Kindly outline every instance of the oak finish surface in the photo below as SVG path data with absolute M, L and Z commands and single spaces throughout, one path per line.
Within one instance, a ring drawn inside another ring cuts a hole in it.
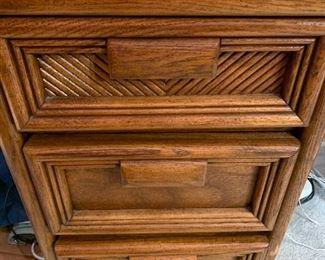
M 101 130 L 122 131 L 184 130 L 189 129 L 205 130 L 210 129 L 271 128 L 284 128 L 308 125 L 320 88 L 319 84 L 324 76 L 322 68 L 325 64 L 322 54 L 325 46 L 322 38 L 245 38 L 181 39 L 171 38 L 160 39 L 142 39 L 109 38 L 105 41 L 100 39 L 50 40 L 21 40 L 3 41 L 2 57 L 9 59 L 3 68 L 3 73 L 8 81 L 15 76 L 15 84 L 5 89 L 17 122 L 17 127 L 23 131 L 58 131 L 62 130 L 87 131 Z M 161 55 L 166 51 L 174 52 L 172 56 L 164 55 L 155 62 L 150 61 L 150 55 Z M 114 69 L 127 74 L 120 74 L 118 79 L 114 78 Z M 197 65 L 202 66 L 199 70 L 201 74 L 197 74 Z M 210 67 L 208 75 L 203 67 Z M 10 62 L 17 64 L 16 69 Z M 13 106 L 19 102 L 22 106 Z M 172 66 L 175 61 L 178 66 Z M 204 58 L 209 53 L 208 59 Z
M 127 79 L 165 79 L 210 78 L 216 75 L 217 60 L 219 49 L 219 39 L 181 39 L 109 39 L 107 43 L 108 53 L 108 61 L 110 74 L 112 79 L 122 78 Z
M 6 15 L 123 15 L 128 16 L 132 15 L 137 16 L 205 16 L 325 16 L 324 8 L 325 4 L 324 0 L 293 0 L 289 1 L 275 0 L 263 2 L 255 0 L 247 0 L 241 1 L 233 0 L 227 1 L 227 4 L 220 0 L 203 0 L 199 1 L 191 0 L 169 0 L 161 2 L 160 1 L 140 0 L 133 1 L 119 0 L 89 0 L 85 1 L 77 0 L 71 0 L 57 3 L 53 1 L 50 5 L 46 0 L 26 0 L 22 1 L 8 0 L 3 0 L 0 4 L 0 13 Z
M 138 238 L 133 238 L 125 237 L 113 239 L 109 237 L 64 237 L 60 238 L 56 244 L 55 249 L 58 256 L 63 257 L 73 257 L 98 258 L 106 256 L 125 256 L 148 255 L 200 255 L 204 255 L 208 254 L 215 255 L 223 255 L 227 254 L 234 255 L 243 255 L 261 251 L 268 247 L 268 240 L 266 236 L 262 235 L 226 235 L 215 236 L 213 235 L 205 236 L 198 236 L 188 237 L 176 236 L 170 237 L 166 236 L 161 238 L 156 237 Z
M 116 259 L 185 259 L 189 260 L 234 259 L 247 260 L 274 259 L 324 132 L 325 85 L 325 5 L 324 1 L 270 1 L 242 0 L 219 1 L 201 0 L 150 1 L 146 0 L 124 1 L 75 0 L 51 3 L 41 0 L 19 1 L 4 0 L 0 2 L 0 70 L 1 86 L 0 135 L 1 145 L 35 229 L 45 259 Z M 170 134 L 166 131 L 183 132 Z
M 30 177 L 24 157 L 22 153 L 22 148 L 24 140 L 23 135 L 16 130 L 2 91 L 2 87 L 0 84 L 0 107 L 1 111 L 0 116 L 0 147 L 6 159 L 14 181 L 17 186 L 18 191 L 23 199 L 24 206 L 31 222 L 35 230 L 37 230 L 36 237 L 39 241 L 39 245 L 45 257 L 49 259 L 55 259 L 55 254 L 52 246 L 55 239 L 49 230 L 42 211 L 36 197 L 34 186 L 30 179 Z
M 37 191 L 49 224 L 53 232 L 58 234 L 139 233 L 179 232 L 238 231 L 265 231 L 273 228 L 278 205 L 284 196 L 280 191 L 276 196 L 268 193 L 266 187 L 271 187 L 273 182 L 281 192 L 286 186 L 299 149 L 299 142 L 289 134 L 274 133 L 262 134 L 201 134 L 186 136 L 175 134 L 145 135 L 41 135 L 33 136 L 23 147 L 30 169 L 34 173 L 32 177 L 37 186 Z
M 63 38 L 72 39 L 80 37 L 86 38 L 131 37 L 148 37 L 152 38 L 163 37 L 273 37 L 277 36 L 282 37 L 304 37 L 325 36 L 325 18 L 283 18 L 279 19 L 269 18 L 177 18 L 170 17 L 164 18 L 140 18 L 96 17 L 78 17 L 74 18 L 68 17 L 7 17 L 2 16 L 0 19 L 0 36 L 6 38 L 33 38 L 44 39 L 48 38 L 61 39 Z
M 183 161 L 179 162 L 170 160 L 172 161 L 121 161 L 121 180 L 122 184 L 128 187 L 177 187 L 192 186 L 201 187 L 205 185 L 207 166 L 207 162 L 201 161 Z

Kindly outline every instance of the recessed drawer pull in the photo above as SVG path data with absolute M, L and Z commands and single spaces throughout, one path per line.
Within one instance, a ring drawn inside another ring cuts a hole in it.
M 183 39 L 108 39 L 107 45 L 108 51 L 108 63 L 111 78 L 122 79 L 163 79 L 210 78 L 216 75 L 217 62 L 219 51 L 219 38 L 207 39 Z
M 207 167 L 207 162 L 205 161 L 131 161 L 121 161 L 121 176 L 123 185 L 127 187 L 180 187 L 193 186 L 200 187 L 204 186 Z

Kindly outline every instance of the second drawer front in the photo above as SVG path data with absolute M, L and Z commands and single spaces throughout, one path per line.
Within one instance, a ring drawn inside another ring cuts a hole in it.
M 24 149 L 43 208 L 53 232 L 61 234 L 86 233 L 150 233 L 173 232 L 243 231 L 259 231 L 272 229 L 279 205 L 282 200 L 284 191 L 288 181 L 299 145 L 298 141 L 289 135 L 277 133 L 268 134 L 224 134 L 176 135 L 93 135 L 33 136 Z

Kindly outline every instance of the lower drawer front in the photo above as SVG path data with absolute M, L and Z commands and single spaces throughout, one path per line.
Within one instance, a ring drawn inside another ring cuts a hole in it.
M 169 134 L 161 135 L 43 135 L 33 136 L 24 148 L 24 150 L 43 209 L 53 233 L 60 234 L 162 233 L 201 232 L 266 231 L 272 229 L 276 215 L 289 179 L 299 145 L 298 141 L 288 134 L 274 133 L 262 134 L 214 134 L 180 135 Z
M 268 238 L 264 235 L 241 235 L 226 234 L 222 235 L 217 235 L 180 236 L 148 237 L 108 237 L 106 236 L 92 237 L 75 236 L 61 237 L 56 241 L 55 249 L 57 256 L 63 259 L 91 259 L 114 260 L 187 260 L 244 260 L 251 254 L 261 252 L 267 248 L 268 244 Z
M 94 260 L 92 259 L 101 260 L 246 260 L 248 256 L 248 255 L 241 256 L 221 255 L 205 255 L 203 256 L 147 256 L 127 257 L 106 257 L 96 258 L 98 257 L 92 258 L 62 258 L 62 260 Z
M 210 256 L 148 256 L 142 257 L 144 256 L 136 257 L 111 257 L 95 258 L 97 260 L 245 260 L 248 255 L 242 256 L 212 255 L 208 255 Z M 61 259 L 78 260 L 88 260 L 95 259 L 93 258 L 63 258 Z

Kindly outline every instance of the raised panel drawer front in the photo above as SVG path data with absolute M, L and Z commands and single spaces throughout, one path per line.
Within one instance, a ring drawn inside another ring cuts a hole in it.
M 32 136 L 23 149 L 31 171 L 31 175 L 50 228 L 56 234 L 87 234 L 160 233 L 201 232 L 266 231 L 272 230 L 289 180 L 299 146 L 298 140 L 286 133 L 268 133 L 226 134 L 208 134 L 110 135 L 106 134 L 42 135 Z
M 18 129 L 22 131 L 150 131 L 196 129 L 200 130 L 219 129 L 263 129 L 301 127 L 308 125 L 325 75 L 325 46 L 323 37 L 318 37 L 325 27 L 325 21 L 274 19 L 266 19 L 158 18 L 58 18 L 34 18 L 1 19 L 0 36 L 8 39 L 0 41 L 1 74 L 3 86 Z

